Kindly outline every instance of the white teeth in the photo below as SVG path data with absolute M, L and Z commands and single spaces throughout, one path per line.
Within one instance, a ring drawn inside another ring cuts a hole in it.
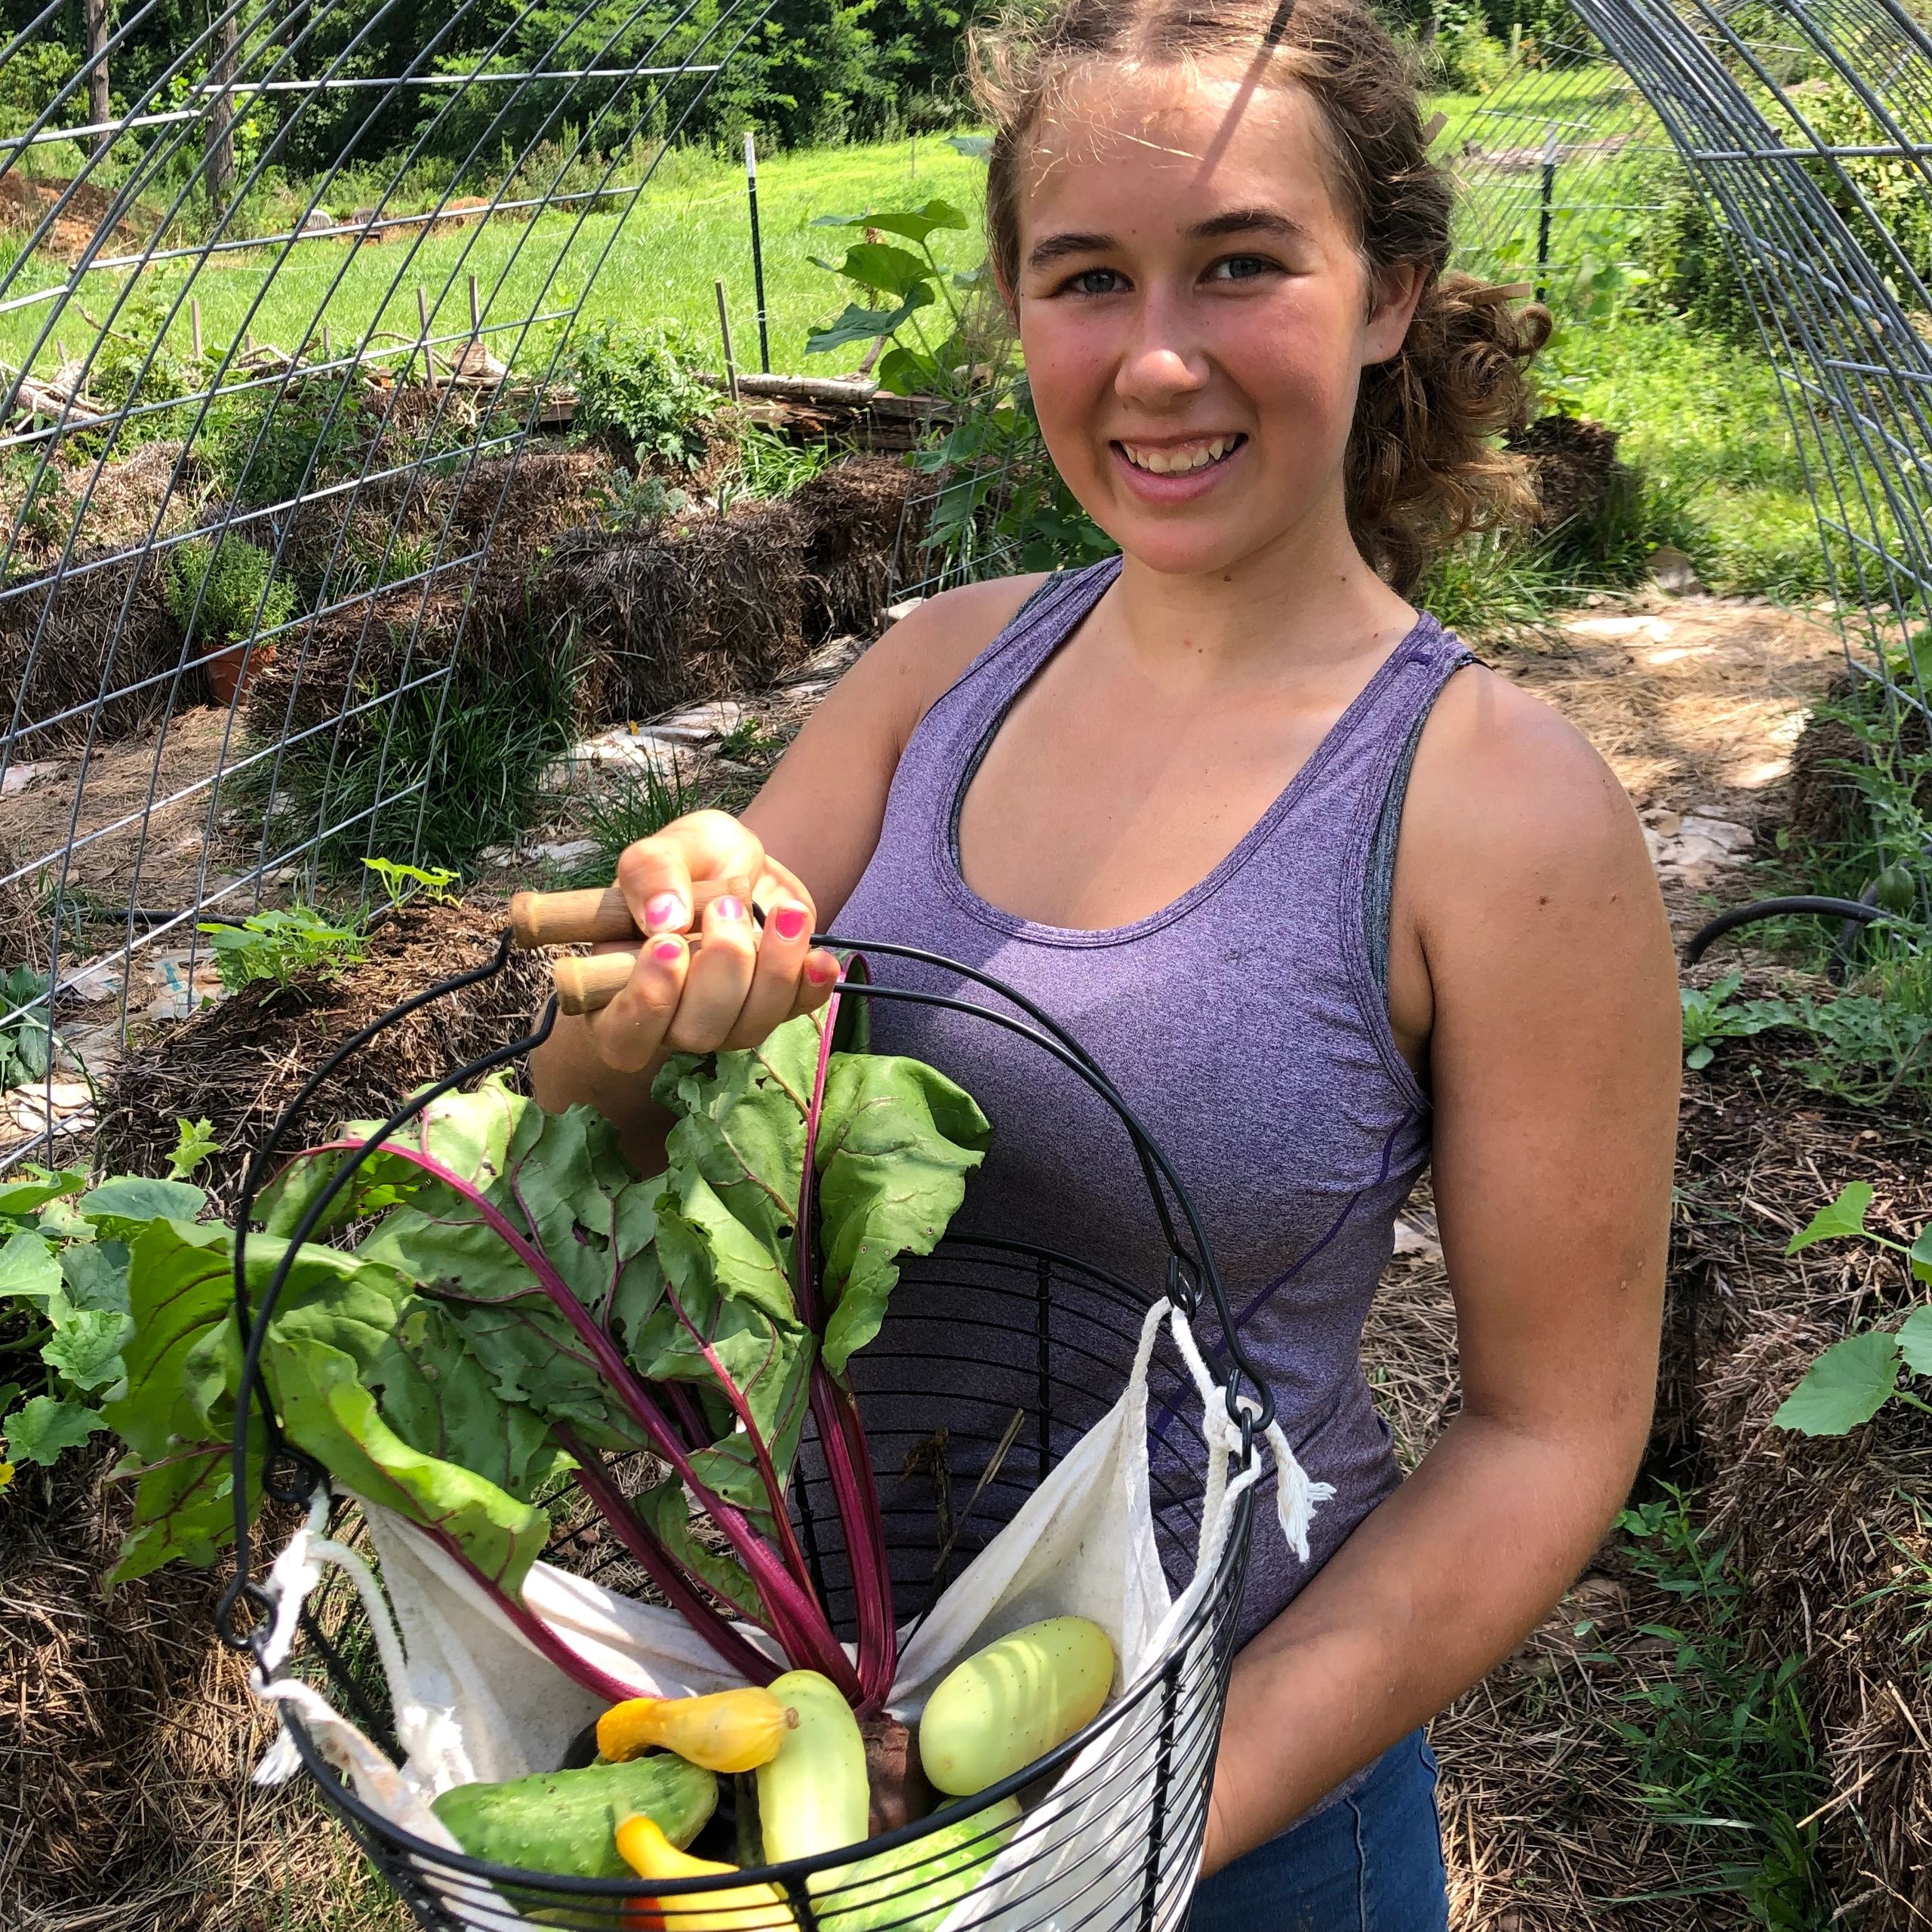
M 1121 445 L 1131 463 L 1155 474 L 1182 473 L 1198 469 L 1220 459 L 1235 445 L 1236 437 L 1214 438 L 1203 443 L 1171 450 L 1141 449 L 1130 445 Z

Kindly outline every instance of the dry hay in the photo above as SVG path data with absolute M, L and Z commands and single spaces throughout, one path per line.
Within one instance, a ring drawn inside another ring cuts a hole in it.
M 18 235 L 23 241 L 40 229 L 51 211 L 66 198 L 35 245 L 36 255 L 60 262 L 77 261 L 99 238 L 98 254 L 106 255 L 140 250 L 145 238 L 124 216 L 104 236 L 101 233 L 115 208 L 116 196 L 94 183 L 54 178 L 34 178 L 11 169 L 0 175 L 0 231 Z
M 1683 1413 L 1664 1417 L 1705 1477 L 1713 1529 L 1734 1542 L 1734 1559 L 1750 1594 L 1752 1623 L 1768 1655 L 1809 1657 L 1801 1687 L 1832 1795 L 1821 1850 L 1840 1900 L 1863 1899 L 1857 1922 L 1870 1932 L 1901 1932 L 1932 1921 L 1932 1423 L 1898 1403 L 1845 1439 L 1813 1441 L 1770 1428 L 1770 1416 L 1820 1349 L 1854 1331 L 1895 1319 L 1916 1298 L 1899 1259 L 1866 1243 L 1834 1242 L 1786 1260 L 1785 1243 L 1849 1181 L 1869 1180 L 1877 1190 L 1871 1224 L 1906 1240 L 1932 1221 L 1932 1128 L 1921 1118 L 1885 1118 L 1808 1093 L 1777 1065 L 1775 1036 L 1761 1036 L 1749 1052 L 1735 1048 L 1687 1090 L 1675 1287 L 1688 1306 L 1696 1369 Z
M 809 524 L 789 503 L 749 501 L 723 512 L 669 518 L 633 535 L 586 528 L 566 533 L 531 586 L 531 603 L 540 629 L 555 638 L 574 626 L 600 670 L 597 704 L 605 721 L 652 717 L 681 705 L 717 698 L 771 682 L 798 663 L 808 650 L 804 628 Z
M 230 1185 L 303 1080 L 351 1034 L 430 983 L 488 961 L 501 930 L 500 916 L 488 909 L 411 905 L 380 924 L 370 937 L 367 960 L 332 977 L 314 971 L 283 990 L 260 983 L 146 1036 L 102 1091 L 97 1163 L 108 1172 L 165 1173 L 179 1117 L 209 1119 L 223 1150 L 217 1165 Z M 347 1118 L 385 1115 L 417 1087 L 521 1035 L 535 1014 L 548 981 L 540 961 L 518 954 L 497 977 L 441 998 L 384 1031 L 322 1086 L 294 1124 L 294 1131 L 318 1138 Z
M 895 555 L 915 476 L 906 464 L 881 456 L 851 460 L 827 469 L 806 482 L 789 500 L 808 521 L 807 566 L 811 578 L 805 622 L 808 639 L 814 643 L 835 635 L 875 636 L 881 627 L 894 580 Z
M 70 1453 L 54 1471 L 26 1470 L 0 1497 L 0 1704 L 10 1715 L 0 1731 L 0 1921 L 11 1932 L 261 1932 L 269 1925 L 328 1932 L 352 1921 L 380 1932 L 401 1932 L 404 1919 L 369 1880 L 344 1835 L 319 1823 L 316 1801 L 303 1786 L 275 1794 L 253 1789 L 247 1774 L 272 1733 L 248 1691 L 241 1660 L 215 1641 L 209 1621 L 223 1576 L 174 1567 L 102 1598 L 102 1583 L 126 1526 L 130 1493 L 106 1475 L 111 1457 L 97 1448 Z
M 1872 764 L 1872 749 L 1847 718 L 1816 714 L 1807 719 L 1793 751 L 1791 795 L 1788 823 L 1793 838 L 1802 848 L 1825 851 L 1863 842 L 1867 833 L 1869 815 L 1855 771 Z M 1923 713 L 1903 705 L 1898 706 L 1896 736 L 1898 750 L 1906 759 L 1924 759 L 1932 738 Z M 1825 695 L 1841 703 L 1854 698 L 1859 686 L 1847 672 L 1834 678 Z M 1916 791 L 1921 808 L 1932 810 L 1932 765 L 1918 780 Z
M 125 457 L 48 470 L 36 490 L 32 512 L 20 530 L 0 605 L 0 685 L 10 715 L 16 694 L 23 694 L 22 721 L 37 724 L 73 711 L 76 715 L 28 740 L 26 755 L 84 742 L 94 721 L 96 740 L 137 733 L 182 706 L 206 701 L 204 673 L 184 663 L 182 633 L 165 604 L 168 552 L 152 552 L 152 540 L 188 528 L 194 519 L 202 473 L 178 441 L 141 445 Z M 0 494 L 0 528 L 15 530 L 26 501 L 26 481 L 17 475 Z M 73 555 L 61 565 L 71 540 Z
M 1932 1127 L 1856 1111 L 1810 1093 L 1783 1064 L 1778 1035 L 1724 1048 L 1711 1071 L 1688 1079 L 1653 1468 L 1696 1486 L 1699 1515 L 1746 1589 L 1752 1663 L 1807 1657 L 1799 1682 L 1823 1781 L 1815 1857 L 1832 1906 L 1868 1932 L 1920 1932 L 1932 1917 L 1932 1425 L 1900 1404 L 1844 1441 L 1812 1441 L 1769 1428 L 1769 1417 L 1819 1351 L 1848 1332 L 1895 1318 L 1915 1298 L 1896 1256 L 1841 1242 L 1786 1258 L 1786 1242 L 1850 1180 L 1869 1179 L 1878 1190 L 1872 1223 L 1906 1238 L 1932 1220 Z M 1697 1847 L 1657 1816 L 1614 1724 L 1646 1720 L 1645 1687 L 1671 1678 L 1674 1645 L 1642 1630 L 1696 1615 L 1629 1569 L 1614 1539 L 1530 1642 L 1431 1727 L 1442 1766 L 1441 1800 L 1457 1932 L 1657 1932 L 1758 1923 L 1716 1871 L 1723 1845 Z M 1457 1407 L 1454 1317 L 1442 1263 L 1403 1256 L 1392 1265 L 1364 1334 L 1364 1363 L 1407 1463 L 1419 1458 Z M 1791 989 L 1762 974 L 1747 977 L 1747 995 Z
M 1626 503 L 1635 480 L 1632 472 L 1617 459 L 1618 432 L 1598 422 L 1553 414 L 1540 418 L 1506 438 L 1508 449 L 1522 460 L 1537 500 L 1534 528 L 1547 533 L 1567 526 L 1584 530 Z

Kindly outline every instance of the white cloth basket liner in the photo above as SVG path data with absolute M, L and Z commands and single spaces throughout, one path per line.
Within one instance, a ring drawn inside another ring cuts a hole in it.
M 1124 1391 L 940 1597 L 903 1647 L 889 1709 L 909 1722 L 954 1663 L 1009 1631 L 1049 1615 L 1075 1614 L 1098 1623 L 1115 1646 L 1120 1693 L 1169 1668 L 1172 1677 L 1087 1745 L 1035 1802 L 978 1887 L 953 1910 L 944 1931 L 1073 1932 L 1082 1924 L 1122 1922 L 1121 1903 L 1144 1887 L 1161 1759 L 1191 1772 L 1171 1780 L 1155 1890 L 1157 1927 L 1178 1926 L 1186 1913 L 1206 1793 L 1199 1766 L 1218 1718 L 1211 1627 L 1177 1641 L 1221 1567 L 1238 1498 L 1273 1463 L 1278 1509 L 1289 1545 L 1306 1559 L 1309 1518 L 1331 1486 L 1309 1481 L 1278 1426 L 1269 1426 L 1245 1467 L 1229 1473 L 1241 1434 L 1180 1310 L 1163 1300 L 1149 1308 Z M 363 1502 L 382 1586 L 360 1557 L 323 1535 L 328 1498 L 321 1496 L 273 1564 L 268 1583 L 276 1605 L 264 1660 L 271 1675 L 288 1655 L 302 1604 L 329 1564 L 343 1568 L 361 1598 L 387 1681 L 404 1763 L 400 1769 L 309 1684 L 256 1673 L 256 1694 L 298 1713 L 321 1753 L 365 1802 L 399 1828 L 441 1847 L 460 1849 L 429 1806 L 451 1786 L 554 1770 L 574 1737 L 605 1707 L 542 1655 L 444 1552 L 398 1515 Z M 641 1696 L 705 1694 L 741 1682 L 676 1612 L 617 1595 L 588 1580 L 540 1562 L 531 1571 L 523 1601 L 587 1657 Z M 1170 1590 L 1158 1553 L 1150 1500 L 1146 1418 L 1148 1367 L 1164 1324 L 1195 1383 L 1207 1460 L 1194 1576 L 1177 1598 Z M 485 1886 L 420 1860 L 417 1872 L 456 1918 L 484 1932 L 527 1932 L 530 1922 Z M 279 1783 L 300 1765 L 285 1730 L 257 1767 L 257 1783 Z

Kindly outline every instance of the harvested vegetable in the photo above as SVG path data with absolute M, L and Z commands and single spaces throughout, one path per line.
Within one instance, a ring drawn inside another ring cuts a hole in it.
M 932 1694 L 918 1726 L 921 1761 L 928 1778 L 939 1791 L 970 1796 L 1021 1769 L 1078 1731 L 1096 1716 L 1106 1700 L 1115 1666 L 1114 1648 L 1105 1632 L 1087 1619 L 1062 1616 L 1024 1626 L 968 1657 L 949 1672 Z
M 620 1822 L 637 1815 L 648 1818 L 667 1843 L 680 1847 L 689 1843 L 709 1820 L 716 1804 L 716 1780 L 711 1772 L 670 1755 L 658 1755 L 622 1764 L 596 1765 L 499 1783 L 473 1783 L 454 1787 L 434 1800 L 432 1808 L 464 1851 L 476 1857 L 546 1873 L 593 1878 L 621 1878 L 628 1869 L 618 1852 L 614 1835 Z
M 642 1898 L 625 1915 L 627 1932 L 763 1932 L 768 1927 L 791 1932 L 796 1922 L 783 1893 L 769 1883 L 753 1883 L 741 1887 L 725 1887 L 668 1900 Z M 729 1875 L 740 1868 L 691 1856 L 671 1844 L 656 1821 L 641 1814 L 621 1821 L 615 1833 L 616 1847 L 629 1868 L 641 1878 L 660 1881 Z
M 836 1686 L 819 1673 L 799 1670 L 774 1679 L 771 1693 L 796 1713 L 797 1724 L 785 1732 L 776 1756 L 755 1773 L 765 1860 L 770 1863 L 814 1856 L 861 1841 L 867 1836 L 869 1801 L 864 1744 L 853 1712 Z
M 734 1774 L 753 1770 L 776 1757 L 786 1732 L 799 1721 L 794 1711 L 767 1689 L 749 1687 L 700 1697 L 632 1699 L 615 1706 L 599 1720 L 595 1730 L 598 1752 L 608 1762 L 624 1762 L 651 1749 L 663 1749 L 715 1773 Z
M 826 1932 L 932 1932 L 962 1898 L 986 1879 L 993 1860 L 1010 1838 L 1021 1814 L 1017 1801 L 1009 1798 L 911 1843 L 866 1860 L 811 1875 L 808 1881 L 820 1926 Z

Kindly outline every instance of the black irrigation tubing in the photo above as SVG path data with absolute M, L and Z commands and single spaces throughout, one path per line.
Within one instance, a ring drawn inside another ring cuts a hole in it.
M 1801 894 L 1772 897 L 1728 909 L 1707 921 L 1684 945 L 1681 958 L 1686 968 L 1696 964 L 1718 939 L 1747 925 L 1774 918 L 1808 915 L 1835 918 L 1857 926 L 1896 923 L 1903 928 L 1909 924 L 1872 902 L 1831 896 Z

